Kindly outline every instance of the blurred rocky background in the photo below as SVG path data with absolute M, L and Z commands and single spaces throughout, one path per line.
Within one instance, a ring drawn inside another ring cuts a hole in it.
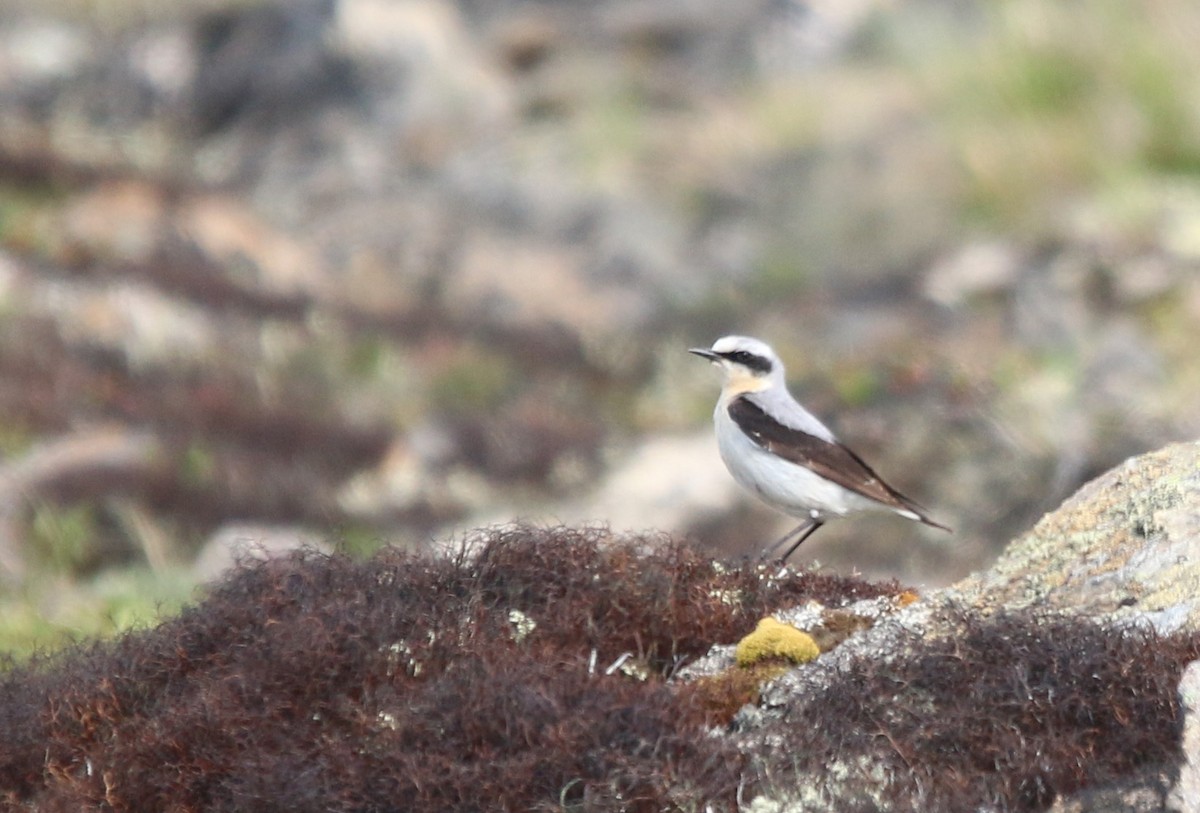
M 1200 434 L 1200 5 L 1182 0 L 1135 6 L 1118 2 L 887 0 L 491 0 L 0 0 L 0 617 L 0 649 L 18 651 L 68 635 L 118 630 L 186 601 L 240 549 L 313 543 L 365 552 L 385 543 L 420 549 L 482 523 L 528 518 L 675 531 L 724 556 L 753 552 L 789 524 L 739 491 L 719 462 L 709 423 L 717 377 L 684 349 L 736 331 L 767 339 L 785 356 L 793 391 L 891 481 L 956 530 L 952 537 L 888 517 L 831 524 L 800 550 L 795 560 L 934 586 L 988 564 L 1005 544 L 1083 482 L 1130 455 Z

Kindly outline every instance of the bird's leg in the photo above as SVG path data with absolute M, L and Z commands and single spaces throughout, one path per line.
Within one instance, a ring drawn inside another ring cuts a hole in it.
M 800 545 L 810 536 L 824 524 L 824 521 L 818 518 L 814 518 L 804 526 L 798 538 L 781 558 L 779 564 L 784 564 Z
M 816 516 L 812 516 L 809 520 L 790 530 L 764 550 L 760 555 L 759 560 L 764 561 L 768 559 L 772 553 L 797 534 L 801 535 L 799 540 L 788 552 L 784 559 L 792 553 L 798 545 L 824 523 Z

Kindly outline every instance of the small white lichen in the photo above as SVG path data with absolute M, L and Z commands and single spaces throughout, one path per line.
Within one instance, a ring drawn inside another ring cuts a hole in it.
M 534 630 L 538 626 L 534 620 L 519 609 L 511 609 L 508 613 L 508 622 L 513 625 L 512 636 L 515 642 L 522 643 Z

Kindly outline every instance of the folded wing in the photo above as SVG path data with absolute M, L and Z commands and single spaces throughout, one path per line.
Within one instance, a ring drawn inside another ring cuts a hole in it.
M 728 410 L 731 418 L 743 432 L 762 448 L 783 459 L 808 468 L 823 477 L 851 491 L 899 511 L 911 513 L 923 523 L 946 530 L 950 530 L 930 518 L 922 507 L 890 486 L 855 453 L 839 442 L 826 440 L 780 423 L 769 415 L 748 395 L 734 399 L 729 405 Z

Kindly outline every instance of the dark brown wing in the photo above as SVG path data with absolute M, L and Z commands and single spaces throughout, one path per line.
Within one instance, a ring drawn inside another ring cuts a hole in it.
M 887 484 L 856 454 L 841 443 L 829 441 L 782 424 L 769 416 L 748 397 L 743 396 L 733 400 L 728 407 L 729 414 L 738 427 L 764 449 L 786 460 L 806 467 L 823 477 L 851 491 L 894 508 L 910 511 L 918 516 L 922 522 L 946 530 L 950 530 L 929 518 L 923 508 Z

